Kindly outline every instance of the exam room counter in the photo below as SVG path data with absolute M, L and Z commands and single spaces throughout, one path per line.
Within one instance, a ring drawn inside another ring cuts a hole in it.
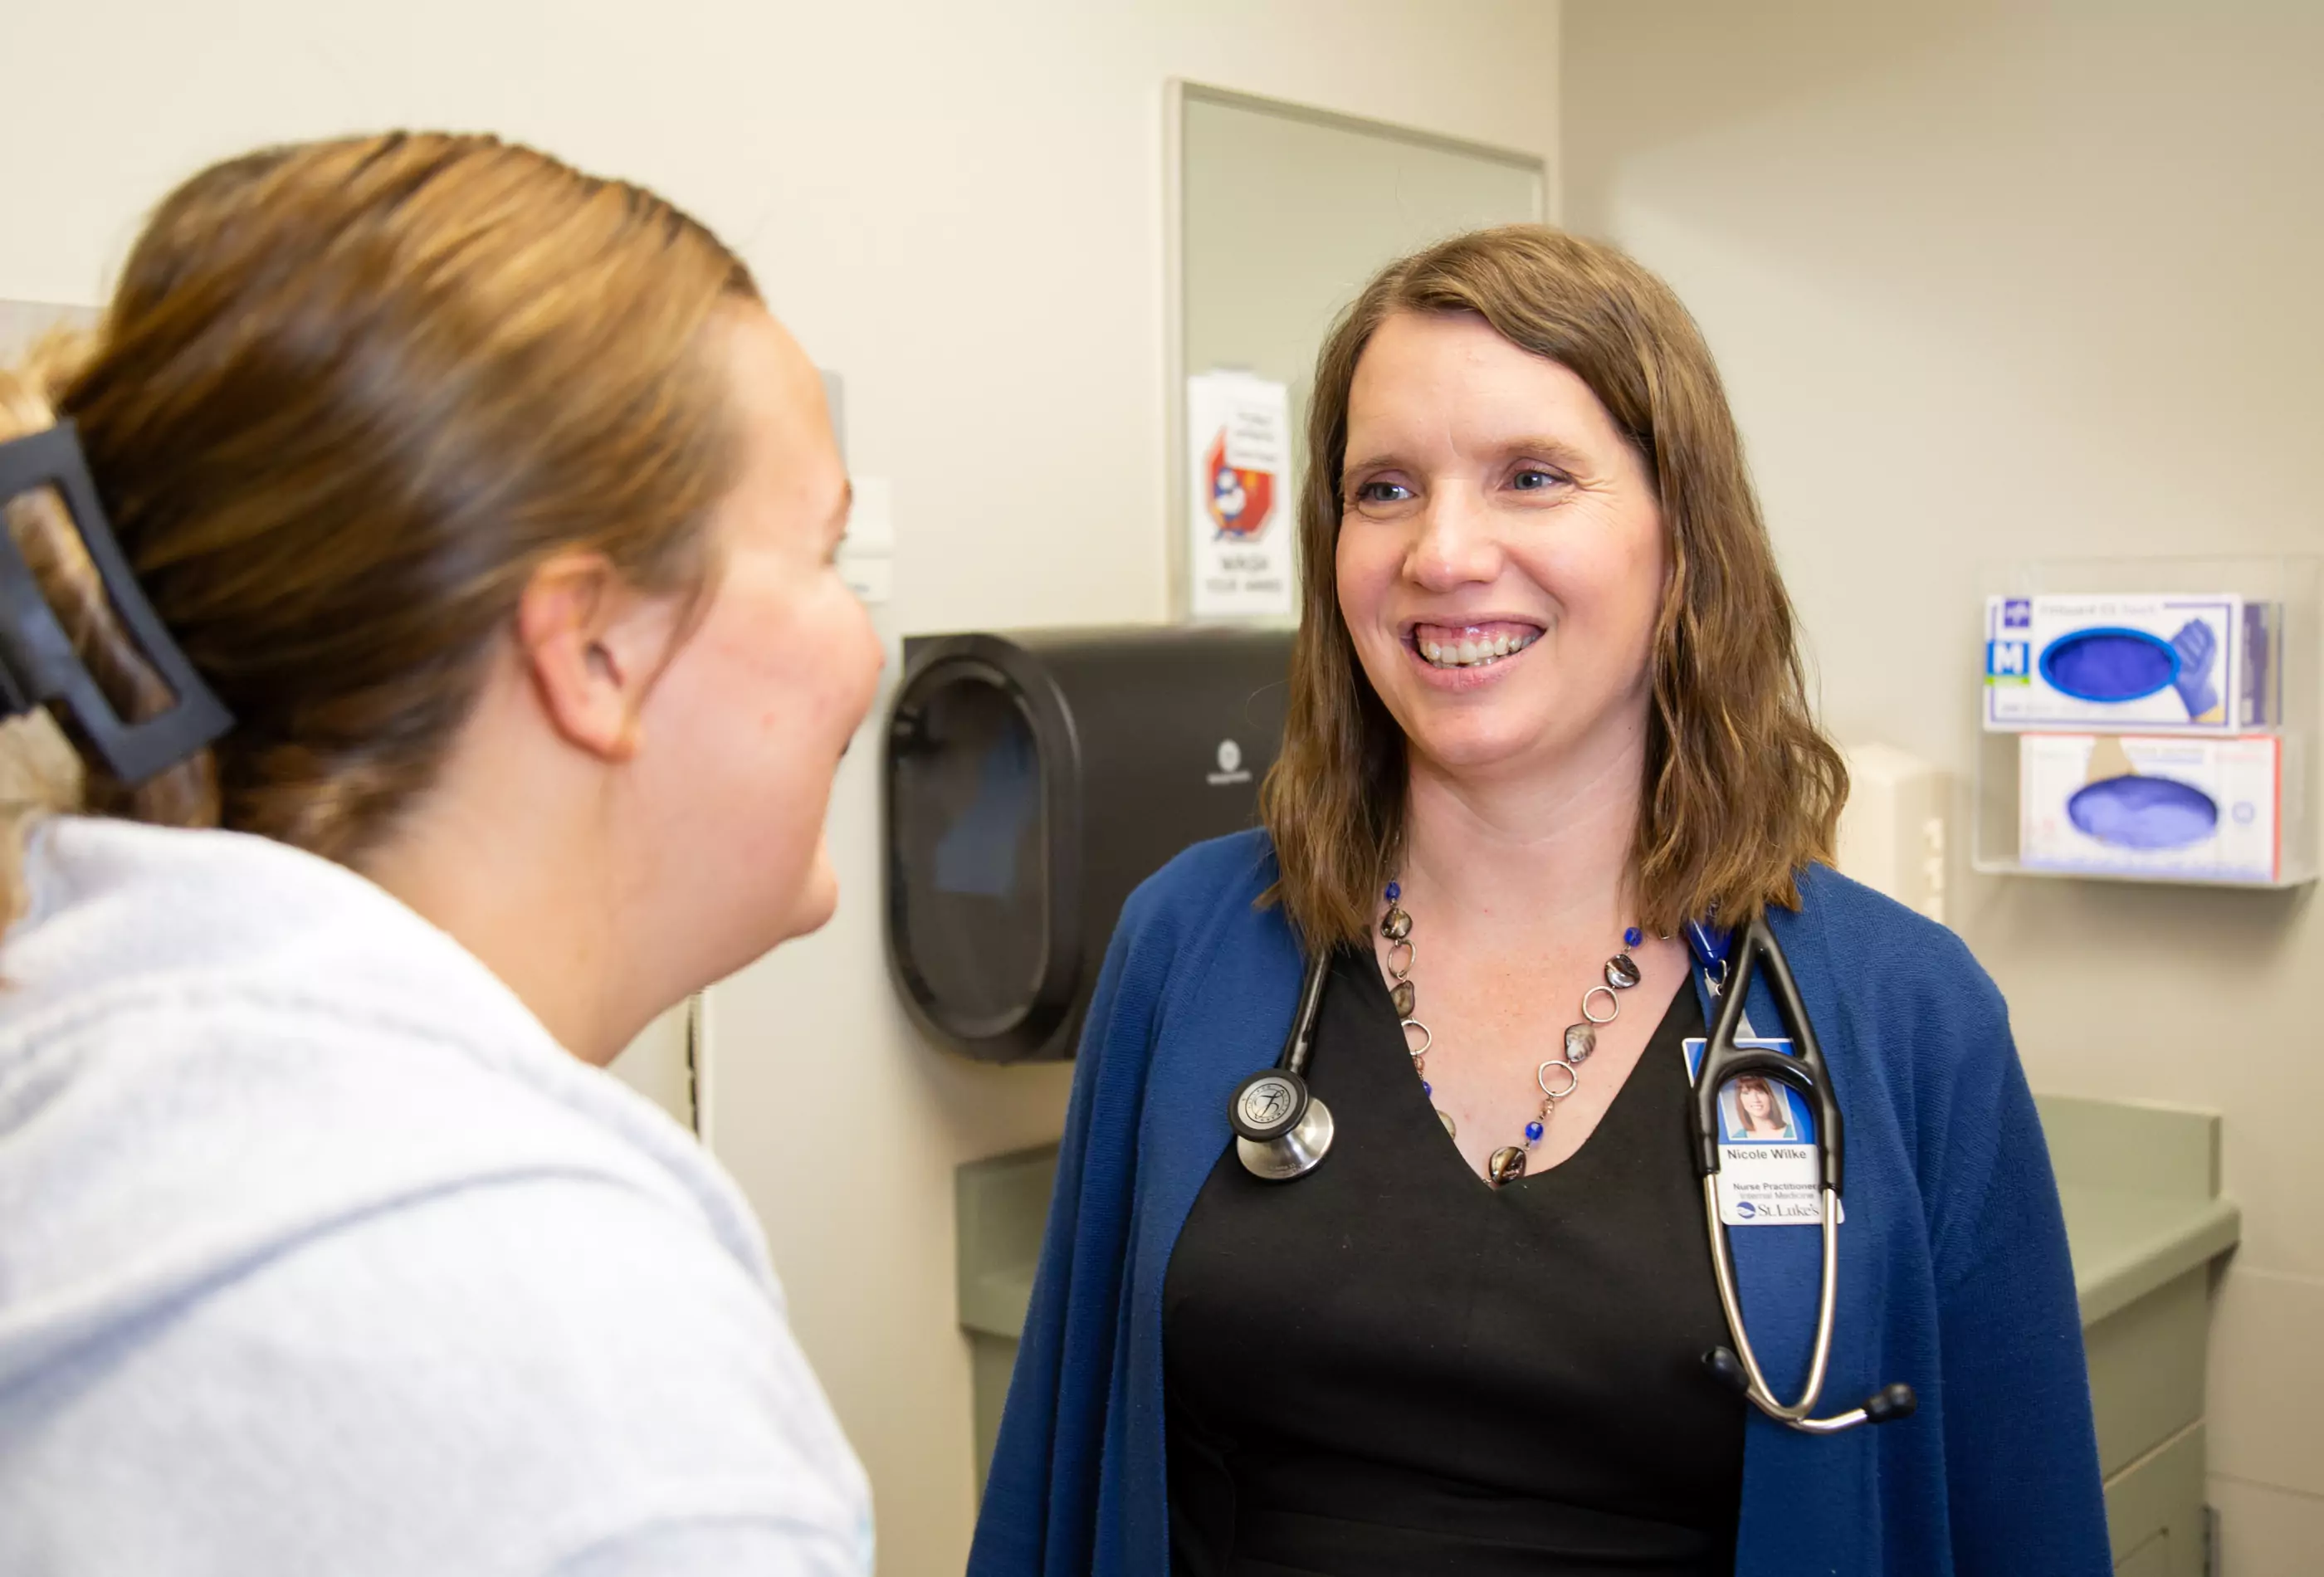
M 2240 1211 L 2220 1196 L 2221 1128 L 2216 1113 L 2094 1099 L 2036 1097 L 2061 1194 L 2085 1337 L 2116 1570 L 2126 1577 L 2199 1577 L 2205 1570 L 2205 1372 L 2212 1265 L 2236 1244 Z
M 2216 1113 L 2079 1097 L 2036 1097 L 2061 1194 L 2086 1343 L 2116 1570 L 2126 1577 L 2199 1577 L 2205 1568 L 2204 1386 L 2211 1266 L 2238 1241 L 2240 1212 L 2219 1194 L 2221 1131 Z M 1027 1309 L 1055 1171 L 1054 1147 L 966 1164 L 956 1174 L 960 1320 L 973 1351 L 977 1476 L 980 1492 Z

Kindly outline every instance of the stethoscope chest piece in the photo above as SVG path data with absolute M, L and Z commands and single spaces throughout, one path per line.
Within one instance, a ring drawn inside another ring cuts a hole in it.
M 1333 1139 L 1333 1120 L 1325 1104 L 1311 1096 L 1302 1077 L 1283 1068 L 1271 1068 L 1251 1074 L 1238 1087 L 1229 1105 L 1240 1161 L 1253 1175 L 1268 1181 L 1281 1181 L 1303 1176 L 1320 1163 Z

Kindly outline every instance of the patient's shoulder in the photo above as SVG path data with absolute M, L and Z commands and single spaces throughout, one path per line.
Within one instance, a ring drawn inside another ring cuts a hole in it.
M 846 1545 L 860 1536 L 868 1502 L 861 1474 L 767 1283 L 715 1240 L 694 1213 L 598 1177 L 532 1177 L 451 1189 L 386 1206 L 275 1255 L 139 1333 L 125 1333 L 87 1374 L 73 1423 L 40 1443 L 53 1452 L 97 1451 L 124 1487 L 138 1482 L 134 1439 L 204 1443 L 199 1451 L 147 1463 L 167 1502 L 243 1508 L 215 1531 L 222 1561 L 240 1548 L 315 1554 L 318 1570 L 458 1570 L 511 1562 L 530 1569 L 653 1521 L 711 1514 L 811 1530 Z M 123 1526 L 145 1516 L 132 1494 L 116 1506 L 83 1508 Z M 115 1440 L 68 1438 L 111 1419 Z

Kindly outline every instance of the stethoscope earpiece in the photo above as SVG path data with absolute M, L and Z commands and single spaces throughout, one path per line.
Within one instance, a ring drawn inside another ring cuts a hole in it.
M 1748 1397 L 1749 1379 L 1736 1354 L 1728 1347 L 1722 1345 L 1711 1348 L 1702 1355 L 1702 1363 L 1711 1374 L 1738 1393 Z
M 1917 1397 L 1911 1386 L 1898 1381 L 1885 1388 L 1851 1412 L 1826 1419 L 1778 1417 L 1778 1421 L 1811 1433 L 1832 1433 L 1861 1424 L 1877 1425 L 1909 1418 L 1917 1409 Z M 1705 1368 L 1720 1381 L 1747 1399 L 1752 1398 L 1752 1382 L 1745 1366 L 1734 1351 L 1725 1346 L 1716 1346 L 1702 1355 Z
M 1899 1420 L 1912 1416 L 1917 1409 L 1917 1397 L 1912 1387 L 1902 1381 L 1888 1386 L 1862 1405 L 1868 1423 L 1879 1424 Z

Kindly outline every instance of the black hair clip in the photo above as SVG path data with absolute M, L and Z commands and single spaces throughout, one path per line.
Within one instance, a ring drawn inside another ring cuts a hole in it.
M 0 445 L 0 505 L 44 484 L 56 488 L 98 572 L 111 605 L 174 696 L 174 705 L 150 719 L 130 724 L 120 717 L 86 666 L 26 563 L 12 532 L 0 526 L 0 710 L 13 718 L 46 703 L 68 711 L 84 743 L 124 785 L 134 785 L 197 754 L 232 727 L 233 717 L 198 678 L 139 588 L 112 534 L 72 424 L 63 424 Z

